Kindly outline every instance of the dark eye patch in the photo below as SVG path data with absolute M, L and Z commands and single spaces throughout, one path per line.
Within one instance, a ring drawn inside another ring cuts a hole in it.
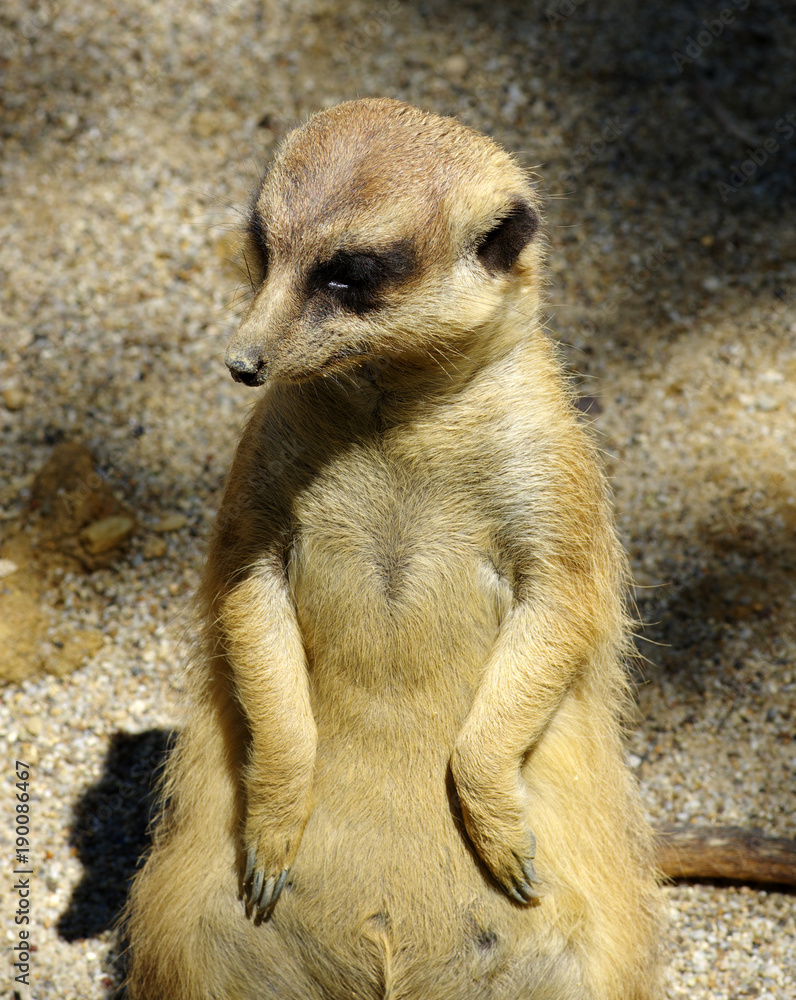
M 490 272 L 510 270 L 520 253 L 535 235 L 539 224 L 538 216 L 532 207 L 523 200 L 516 198 L 510 211 L 487 233 L 476 243 L 476 253 L 480 261 Z
M 394 286 L 407 278 L 414 270 L 415 256 L 411 240 L 401 240 L 383 249 L 339 250 L 329 260 L 320 262 L 313 269 L 309 278 L 310 289 L 315 292 L 328 293 L 345 308 L 358 313 L 377 308 L 381 305 L 381 295 L 389 286 Z

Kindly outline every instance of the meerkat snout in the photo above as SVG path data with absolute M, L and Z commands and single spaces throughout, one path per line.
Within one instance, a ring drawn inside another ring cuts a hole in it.
M 238 352 L 228 348 L 225 358 L 225 363 L 235 381 L 250 386 L 262 385 L 266 377 L 266 367 L 258 352 L 252 352 L 248 353 Z

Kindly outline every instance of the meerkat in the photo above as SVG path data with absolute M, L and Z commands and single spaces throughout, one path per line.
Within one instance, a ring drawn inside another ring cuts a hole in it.
M 527 176 L 501 146 L 461 124 L 388 99 L 366 99 L 324 110 L 287 137 L 257 195 L 248 222 L 246 259 L 255 293 L 227 350 L 226 363 L 236 381 L 265 387 L 239 444 L 212 535 L 198 605 L 202 630 L 192 664 L 193 709 L 165 774 L 163 812 L 149 858 L 133 885 L 128 911 L 130 1000 L 477 1000 L 650 1000 L 658 995 L 658 903 L 651 835 L 623 757 L 620 720 L 627 702 L 625 560 L 612 523 L 610 497 L 589 436 L 578 419 L 557 351 L 539 325 L 544 246 L 537 195 Z

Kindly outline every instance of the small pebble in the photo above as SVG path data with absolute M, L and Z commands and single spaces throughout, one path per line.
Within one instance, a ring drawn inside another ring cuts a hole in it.
M 19 411 L 24 407 L 27 400 L 26 394 L 18 388 L 12 387 L 4 390 L 2 396 L 4 406 L 10 411 Z
M 469 60 L 462 54 L 456 54 L 447 58 L 443 64 L 446 75 L 457 77 L 463 76 L 467 71 L 469 67 Z
M 163 557 L 167 551 L 167 545 L 164 539 L 156 537 L 150 537 L 144 543 L 142 550 L 142 554 L 145 559 L 155 559 Z
M 27 718 L 24 723 L 31 736 L 37 737 L 41 734 L 43 727 L 43 722 L 40 716 L 32 716 Z
M 6 577 L 16 572 L 19 568 L 18 564 L 11 560 L 4 558 L 0 558 L 0 578 Z
M 177 513 L 173 513 L 163 517 L 154 527 L 155 531 L 162 533 L 170 532 L 179 530 L 187 524 L 188 519 L 185 515 Z

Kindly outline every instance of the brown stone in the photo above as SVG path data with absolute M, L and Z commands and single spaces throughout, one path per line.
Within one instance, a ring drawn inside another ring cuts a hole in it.
M 91 555 L 97 555 L 108 551 L 121 545 L 130 535 L 134 531 L 135 521 L 130 517 L 122 515 L 113 515 L 92 523 L 81 532 L 79 538 L 81 542 Z
M 38 558 L 70 564 L 77 563 L 84 569 L 91 570 L 109 565 L 118 555 L 121 548 L 135 529 L 136 521 L 134 513 L 116 497 L 107 478 L 99 472 L 92 454 L 84 445 L 74 442 L 64 442 L 55 447 L 49 458 L 34 479 L 27 517 L 36 537 Z

